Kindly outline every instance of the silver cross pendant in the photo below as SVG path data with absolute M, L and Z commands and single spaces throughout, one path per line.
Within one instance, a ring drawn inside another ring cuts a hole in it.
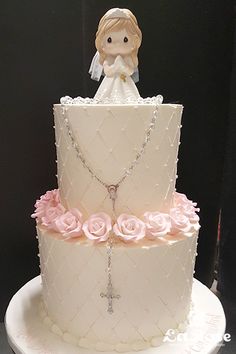
M 120 299 L 120 295 L 114 295 L 113 292 L 113 288 L 111 283 L 109 283 L 107 287 L 107 293 L 102 293 L 99 295 L 103 298 L 107 298 L 108 302 L 108 307 L 107 311 L 110 315 L 111 314 L 114 312 L 113 307 L 113 299 Z

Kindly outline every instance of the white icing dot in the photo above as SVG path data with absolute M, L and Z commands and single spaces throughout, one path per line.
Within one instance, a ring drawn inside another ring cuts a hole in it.
M 153 347 L 157 347 L 161 345 L 163 341 L 163 337 L 161 336 L 157 337 L 152 338 L 151 343 L 151 344 Z

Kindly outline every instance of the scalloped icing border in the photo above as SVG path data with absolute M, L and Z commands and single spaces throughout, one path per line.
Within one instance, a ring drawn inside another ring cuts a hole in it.
M 43 300 L 41 299 L 39 306 L 39 316 L 45 326 L 49 328 L 50 331 L 60 337 L 63 341 L 75 346 L 83 348 L 102 352 L 115 351 L 119 353 L 123 353 L 131 351 L 139 351 L 147 349 L 151 347 L 158 347 L 162 344 L 166 334 L 164 332 L 162 336 L 151 337 L 149 341 L 138 341 L 131 343 L 127 343 L 121 342 L 114 344 L 107 343 L 98 341 L 93 343 L 84 337 L 78 338 L 66 331 L 64 333 L 59 326 L 51 320 L 47 313 Z M 191 302 L 190 306 L 190 310 L 188 315 L 185 321 L 179 324 L 177 328 L 174 329 L 176 332 L 181 333 L 185 332 L 193 314 L 193 303 Z

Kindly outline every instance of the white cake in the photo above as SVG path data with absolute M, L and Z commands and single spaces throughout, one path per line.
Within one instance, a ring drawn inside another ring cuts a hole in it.
M 58 190 L 48 192 L 36 202 L 34 216 L 37 220 L 43 293 L 40 314 L 44 323 L 64 340 L 78 346 L 99 351 L 109 351 L 126 352 L 160 345 L 167 330 L 172 329 L 183 331 L 187 324 L 190 309 L 193 274 L 199 225 L 196 204 L 188 200 L 186 196 L 175 191 L 182 109 L 182 105 L 162 104 L 160 95 L 149 100 L 138 98 L 128 73 L 105 77 L 94 99 L 86 99 L 65 97 L 54 108 L 58 171 Z M 111 9 L 104 21 L 120 18 L 137 24 L 125 9 Z M 122 98 L 123 93 L 132 92 L 128 98 Z M 104 93 L 109 92 L 109 97 L 104 99 Z M 116 87 L 114 92 L 111 80 Z

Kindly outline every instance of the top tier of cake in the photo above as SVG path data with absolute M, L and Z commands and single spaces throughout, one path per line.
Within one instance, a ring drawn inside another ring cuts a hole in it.
M 155 113 L 156 115 L 156 122 L 150 133 L 150 138 L 141 157 L 131 172 L 120 185 L 117 191 L 116 214 L 127 213 L 141 217 L 145 211 L 157 211 L 168 212 L 172 206 L 173 194 L 175 188 L 182 107 L 181 105 L 169 104 L 153 105 L 155 104 L 142 104 L 113 105 L 91 104 L 68 104 L 64 105 L 56 104 L 54 108 L 58 167 L 58 183 L 62 202 L 67 209 L 77 207 L 85 217 L 97 212 L 104 211 L 112 216 L 112 203 L 108 191 L 97 179 L 93 177 L 79 157 L 75 147 L 79 147 L 86 164 L 101 181 L 108 185 L 114 185 L 120 181 L 141 150 Z M 72 132 L 73 140 L 69 134 L 68 129 Z

